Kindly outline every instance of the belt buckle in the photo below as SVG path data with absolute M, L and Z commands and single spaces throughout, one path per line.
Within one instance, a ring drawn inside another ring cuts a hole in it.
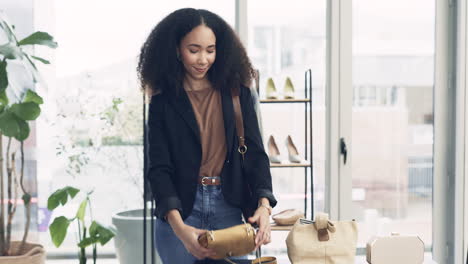
M 209 178 L 211 178 L 206 176 L 201 179 L 201 184 L 204 186 L 210 185 L 208 184 L 206 184 L 204 183 L 205 179 L 209 181 L 211 180 Z M 211 185 L 215 185 L 214 184 L 216 180 L 215 178 L 212 178 L 211 181 Z
M 209 178 L 205 176 L 205 177 L 202 178 L 201 181 L 202 186 L 206 186 L 208 185 L 204 183 L 205 179 L 207 179 Z

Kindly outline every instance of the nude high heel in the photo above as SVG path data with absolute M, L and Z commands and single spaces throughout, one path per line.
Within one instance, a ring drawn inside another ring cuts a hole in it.
M 285 82 L 284 89 L 284 98 L 287 99 L 294 99 L 295 97 L 295 90 L 291 80 L 288 76 Z
M 286 144 L 288 151 L 288 153 L 289 161 L 293 163 L 301 163 L 302 160 L 295 145 L 294 144 L 289 134 L 286 140 Z
M 268 78 L 266 86 L 266 98 L 269 99 L 278 99 L 278 94 L 274 83 L 272 78 Z
M 280 154 L 279 150 L 277 146 L 273 136 L 270 136 L 268 142 L 268 148 L 269 158 L 271 163 L 281 163 Z

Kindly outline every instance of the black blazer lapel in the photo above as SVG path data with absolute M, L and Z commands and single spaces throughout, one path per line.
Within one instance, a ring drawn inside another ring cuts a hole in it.
M 225 130 L 225 134 L 227 150 L 227 158 L 229 159 L 230 157 L 232 146 L 234 142 L 235 130 L 234 113 L 233 108 L 233 104 L 231 94 L 227 92 L 221 92 L 222 105 L 224 124 Z
M 173 105 L 175 109 L 187 123 L 191 129 L 194 133 L 196 138 L 201 145 L 200 132 L 199 127 L 194 113 L 193 108 L 188 97 L 188 96 L 185 91 L 182 91 L 179 96 L 172 95 L 170 100 Z

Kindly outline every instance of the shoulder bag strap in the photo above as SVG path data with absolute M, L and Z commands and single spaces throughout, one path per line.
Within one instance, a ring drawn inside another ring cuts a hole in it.
M 244 129 L 242 112 L 240 102 L 239 95 L 235 95 L 233 94 L 232 96 L 234 112 L 236 125 L 236 129 L 239 143 L 238 150 L 238 151 L 241 155 L 244 160 L 244 155 L 247 151 L 247 147 L 245 144 Z

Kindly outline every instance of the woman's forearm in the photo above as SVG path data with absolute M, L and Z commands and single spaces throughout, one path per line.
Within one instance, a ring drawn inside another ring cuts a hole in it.
M 179 232 L 182 228 L 185 225 L 178 209 L 172 209 L 167 213 L 166 218 L 169 223 L 176 234 L 180 233 Z
M 261 204 L 265 205 L 270 206 L 270 203 L 268 199 L 264 197 L 261 197 L 258 202 L 259 206 Z

